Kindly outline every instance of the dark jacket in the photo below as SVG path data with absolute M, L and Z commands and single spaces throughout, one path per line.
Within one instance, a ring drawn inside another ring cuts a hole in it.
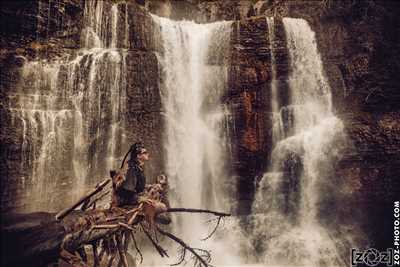
M 136 161 L 129 161 L 129 167 L 127 172 L 125 181 L 122 184 L 121 188 L 128 191 L 135 191 L 136 193 L 140 193 L 144 191 L 146 182 L 146 178 L 144 174 L 143 170 Z

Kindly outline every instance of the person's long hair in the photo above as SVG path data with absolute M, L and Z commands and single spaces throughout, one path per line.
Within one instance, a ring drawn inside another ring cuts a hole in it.
M 144 146 L 141 142 L 135 142 L 130 148 L 126 154 L 122 162 L 121 167 L 121 169 L 124 165 L 129 154 L 130 154 L 130 157 L 129 162 L 131 162 L 137 164 L 137 157 L 145 147 Z

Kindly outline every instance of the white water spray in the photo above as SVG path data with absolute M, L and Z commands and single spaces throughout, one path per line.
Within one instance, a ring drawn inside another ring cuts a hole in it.
M 316 46 L 315 35 L 305 20 L 284 18 L 283 21 L 287 39 L 287 46 L 290 58 L 289 95 L 289 106 L 280 107 L 278 122 L 283 120 L 282 111 L 287 112 L 292 120 L 289 124 L 291 134 L 286 138 L 279 134 L 280 127 L 274 131 L 272 159 L 272 164 L 260 183 L 253 208 L 254 218 L 254 236 L 258 247 L 262 252 L 262 260 L 264 264 L 275 266 L 344 266 L 344 261 L 339 255 L 336 244 L 337 240 L 330 236 L 330 232 L 320 224 L 318 218 L 319 203 L 324 199 L 321 190 L 329 178 L 334 164 L 333 159 L 338 156 L 337 144 L 344 141 L 343 126 L 340 120 L 333 115 L 331 109 L 331 92 L 323 73 L 322 63 Z M 279 106 L 276 99 L 272 98 L 272 108 Z M 268 19 L 269 27 L 271 32 L 273 20 Z M 276 89 L 272 84 L 272 91 Z
M 108 171 L 117 166 L 117 159 L 124 151 L 124 120 L 126 96 L 126 50 L 117 47 L 120 39 L 122 44 L 126 44 L 127 36 L 118 36 L 118 24 L 128 27 L 127 21 L 118 22 L 119 12 L 127 12 L 127 8 L 120 10 L 116 3 L 107 11 L 103 1 L 86 1 L 84 19 L 85 24 L 82 33 L 82 48 L 73 60 L 59 60 L 48 62 L 44 60 L 28 62 L 23 66 L 18 95 L 11 96 L 18 99 L 12 105 L 11 111 L 15 122 L 19 122 L 23 126 L 22 135 L 22 151 L 25 169 L 31 170 L 29 181 L 30 187 L 26 188 L 27 194 L 25 211 L 43 209 L 49 210 L 58 209 L 80 196 L 90 186 L 109 175 Z
M 205 208 L 229 211 L 231 207 L 227 200 L 229 196 L 226 183 L 225 159 L 227 152 L 224 130 L 225 110 L 219 101 L 226 88 L 227 76 L 227 66 L 224 53 L 229 51 L 231 25 L 228 21 L 209 24 L 198 24 L 186 21 L 173 21 L 163 18 L 153 17 L 159 26 L 162 45 L 162 52 L 159 58 L 163 72 L 162 96 L 166 119 L 165 149 L 166 153 L 166 169 L 171 185 L 171 205 L 177 207 Z M 228 250 L 233 246 L 229 243 L 229 238 L 225 238 L 224 243 L 216 237 L 208 242 L 199 242 L 200 238 L 205 237 L 210 230 L 206 225 L 204 216 L 188 215 L 174 219 L 179 220 L 173 224 L 174 230 L 177 234 L 194 246 L 204 246 L 213 250 L 214 258 L 214 262 L 227 264 L 237 261 L 234 252 Z

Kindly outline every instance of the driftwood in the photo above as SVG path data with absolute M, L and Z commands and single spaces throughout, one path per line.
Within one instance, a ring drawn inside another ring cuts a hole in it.
M 67 208 L 56 214 L 56 219 L 59 220 L 63 219 L 66 215 L 86 201 L 90 199 L 91 197 L 95 195 L 99 192 L 103 190 L 106 185 L 111 182 L 111 179 L 109 178 L 107 179 L 106 179 L 102 182 L 98 184 L 95 188 L 87 194 L 85 195 L 81 198 L 75 203 L 70 207 Z
M 166 251 L 159 242 L 156 235 L 157 232 L 178 243 L 182 248 L 180 263 L 185 262 L 186 252 L 191 253 L 195 261 L 195 265 L 204 266 L 209 266 L 212 257 L 208 251 L 194 248 L 173 234 L 161 229 L 160 224 L 169 224 L 170 220 L 167 214 L 174 212 L 206 213 L 216 216 L 219 222 L 223 218 L 231 214 L 199 209 L 169 208 L 160 209 L 160 203 L 152 199 L 144 199 L 136 206 L 115 207 L 107 209 L 87 209 L 104 196 L 96 197 L 105 187 L 111 179 L 107 179 L 98 185 L 70 207 L 56 214 L 41 212 L 26 214 L 9 214 L 2 217 L 1 232 L 1 266 L 32 266 L 32 262 L 37 266 L 45 266 L 61 259 L 75 266 L 87 266 L 88 258 L 86 247 L 91 247 L 91 255 L 93 259 L 93 266 L 112 266 L 116 263 L 120 266 L 129 266 L 128 258 L 132 258 L 128 253 L 129 243 L 133 244 L 142 261 L 143 257 L 139 245 L 136 241 L 135 236 L 144 233 L 161 256 L 169 257 Z M 86 206 L 76 209 L 81 205 Z

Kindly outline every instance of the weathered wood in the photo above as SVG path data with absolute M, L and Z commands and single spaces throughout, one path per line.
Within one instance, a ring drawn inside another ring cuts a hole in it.
M 1 229 L 0 233 L 1 245 L 1 256 L 0 258 L 1 266 L 30 266 L 33 262 L 38 266 L 45 266 L 47 263 L 56 261 L 59 257 L 60 249 L 60 245 L 67 233 L 63 225 L 55 221 L 54 214 L 43 212 L 36 212 L 28 214 L 2 214 L 1 219 Z
M 206 262 L 204 258 L 199 255 L 195 250 L 195 249 L 188 245 L 181 239 L 170 233 L 165 231 L 158 227 L 157 226 L 157 230 L 163 235 L 167 237 L 176 242 L 183 247 L 183 249 L 190 251 L 197 260 L 205 267 L 209 266 L 208 262 Z
M 110 191 L 110 189 L 99 196 L 93 199 L 89 198 L 86 200 L 84 202 L 81 207 L 81 210 L 84 211 L 91 207 L 91 206 L 95 207 L 96 202 L 102 199 L 106 196 L 109 195 Z
M 231 216 L 231 214 L 227 213 L 219 212 L 203 209 L 184 208 L 168 208 L 167 210 L 159 212 L 158 214 L 167 213 L 183 212 L 190 213 L 204 213 L 211 214 L 217 216 L 224 217 Z
M 162 257 L 168 255 L 165 249 L 159 244 L 158 240 L 153 238 L 151 232 L 156 229 L 159 222 L 152 217 L 147 215 L 146 204 L 136 206 L 129 206 L 122 208 L 100 209 L 83 211 L 79 210 L 70 210 L 62 220 L 56 220 L 53 213 L 36 213 L 7 216 L 1 224 L 1 251 L 3 256 L 1 260 L 1 266 L 30 266 L 32 262 L 40 266 L 45 266 L 61 258 L 78 266 L 85 266 L 85 256 L 82 252 L 85 245 L 100 244 L 101 254 L 97 255 L 97 248 L 93 247 L 95 265 L 99 265 L 105 253 L 109 254 L 108 261 L 110 267 L 115 260 L 116 253 L 119 253 L 120 262 L 125 267 L 128 261 L 127 247 L 130 233 L 136 249 L 142 258 L 140 251 L 133 236 L 137 229 L 138 225 L 142 225 L 144 233 Z M 158 214 L 160 216 L 166 213 L 179 212 L 195 212 L 206 213 L 221 217 L 230 216 L 226 213 L 204 210 L 177 208 L 170 208 Z M 191 252 L 187 244 L 178 238 L 174 240 Z M 159 230 L 163 234 L 172 239 L 172 235 L 166 234 Z M 125 233 L 125 239 L 121 239 L 121 233 Z M 77 256 L 76 252 L 80 252 L 81 257 Z M 200 250 L 193 249 L 195 253 Z M 205 262 L 198 259 L 201 264 Z M 150 201 L 147 205 L 152 205 Z
M 98 253 L 97 244 L 97 242 L 94 242 L 92 245 L 93 257 L 94 263 L 94 267 L 98 267 L 100 265 L 100 261 Z
M 60 254 L 60 258 L 66 262 L 73 266 L 82 267 L 88 267 L 88 265 L 79 258 L 79 257 L 72 253 L 66 250 L 61 250 Z
M 124 245 L 122 241 L 122 233 L 120 233 L 116 235 L 117 246 L 119 254 L 119 265 L 122 265 L 124 267 L 129 267 L 128 265 L 128 261 L 126 256 L 126 252 L 124 248 Z
M 77 251 L 81 258 L 82 258 L 83 262 L 87 263 L 87 255 L 83 246 L 81 247 L 77 250 Z
M 138 246 L 135 238 L 133 232 L 130 232 L 131 237 L 133 241 L 136 251 L 139 254 L 140 258 L 140 265 L 143 261 L 143 256 Z
M 91 230 L 100 229 L 111 229 L 118 228 L 119 226 L 119 224 L 103 224 L 105 225 L 101 224 L 103 225 L 95 225 L 91 227 Z
M 117 224 L 129 230 L 134 231 L 135 229 L 128 225 L 124 223 L 120 222 Z
M 88 193 L 82 197 L 70 207 L 67 208 L 63 210 L 56 214 L 55 218 L 57 219 L 55 220 L 61 220 L 66 216 L 72 211 L 74 210 L 80 205 L 98 193 L 103 190 L 106 185 L 111 182 L 111 179 L 109 177 L 102 182 L 98 184 L 95 188 Z
M 117 231 L 121 227 L 117 224 L 117 228 L 109 229 L 98 229 L 90 231 L 90 227 L 98 222 L 102 222 L 109 217 L 118 217 L 122 218 L 123 211 L 118 209 L 110 210 L 102 210 L 89 210 L 84 212 L 77 210 L 70 213 L 68 217 L 60 221 L 56 221 L 54 213 L 39 212 L 24 214 L 3 214 L 0 233 L 1 243 L 1 266 L 29 266 L 34 262 L 39 266 L 44 266 L 52 262 L 57 261 L 60 256 L 60 249 L 63 245 L 69 251 L 76 251 L 84 245 L 103 238 Z
M 116 256 L 116 252 L 113 252 L 113 253 L 109 255 L 108 260 L 107 267 L 112 267 L 113 262 Z
M 167 256 L 165 257 L 169 257 L 169 256 L 166 250 L 159 245 L 152 237 L 148 231 L 143 227 L 142 228 L 143 232 L 144 232 L 154 247 L 160 255 L 162 257 Z

